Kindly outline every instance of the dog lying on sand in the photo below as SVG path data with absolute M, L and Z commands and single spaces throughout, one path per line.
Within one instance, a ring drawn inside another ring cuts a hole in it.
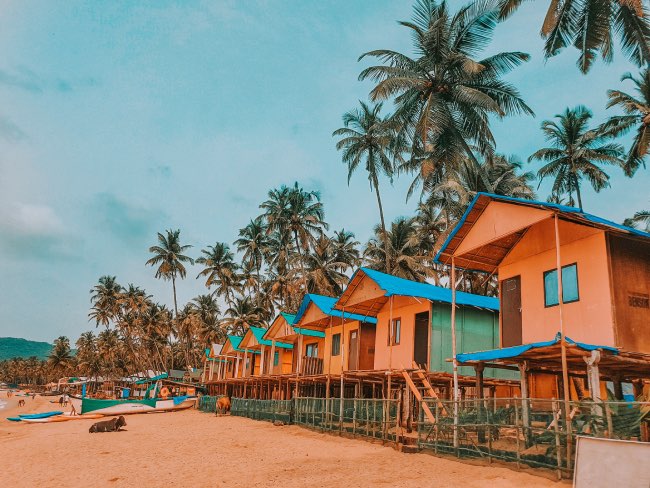
M 25 401 L 26 400 L 22 399 L 18 401 L 18 406 L 21 407 L 25 405 Z
M 89 433 L 110 432 L 120 431 L 122 427 L 127 425 L 124 416 L 120 416 L 108 420 L 95 423 L 89 428 Z

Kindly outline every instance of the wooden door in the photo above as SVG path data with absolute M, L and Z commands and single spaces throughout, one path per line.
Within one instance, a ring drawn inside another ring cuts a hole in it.
M 359 357 L 359 370 L 373 370 L 374 368 L 375 349 L 376 331 L 376 326 L 372 324 L 360 322 Z
M 353 371 L 359 369 L 359 362 L 358 347 L 359 343 L 358 338 L 358 330 L 350 331 L 349 338 L 349 352 L 348 369 Z
M 429 329 L 429 312 L 417 313 L 415 319 L 414 344 L 414 349 L 413 356 L 414 360 L 418 365 L 427 369 L 428 363 Z
M 502 281 L 501 286 L 501 347 L 508 347 L 522 344 L 521 284 L 521 276 L 516 276 Z

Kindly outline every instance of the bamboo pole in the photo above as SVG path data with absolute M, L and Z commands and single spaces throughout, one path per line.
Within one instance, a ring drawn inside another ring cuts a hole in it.
M 345 323 L 344 318 L 345 310 L 343 306 L 342 310 L 341 323 L 341 361 L 340 388 L 340 395 L 339 418 L 339 432 L 342 432 L 344 411 L 344 370 L 343 366 L 345 361 L 345 332 L 344 327 Z
M 570 414 L 570 394 L 567 361 L 565 336 L 563 318 L 563 291 L 561 259 L 559 225 L 559 219 L 557 211 L 554 215 L 555 242 L 556 254 L 556 267 L 558 287 L 559 320 L 560 332 L 561 354 L 562 375 L 563 379 L 564 412 L 567 440 L 566 450 L 567 464 L 567 468 L 571 469 L 572 441 L 572 432 Z
M 453 364 L 453 389 L 454 411 L 454 418 L 453 441 L 454 448 L 457 449 L 459 444 L 458 435 L 458 424 L 459 420 L 458 403 L 459 398 L 458 377 L 457 349 L 456 340 L 456 277 L 455 258 L 452 256 L 451 263 L 451 290 L 452 294 L 451 313 L 452 352 Z

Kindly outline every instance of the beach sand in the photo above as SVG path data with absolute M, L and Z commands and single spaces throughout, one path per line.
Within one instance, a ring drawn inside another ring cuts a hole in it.
M 171 485 L 201 487 L 367 487 L 375 486 L 398 487 L 521 487 L 532 488 L 568 486 L 541 477 L 499 466 L 479 466 L 424 454 L 405 454 L 378 444 L 319 433 L 295 426 L 275 426 L 270 423 L 229 416 L 219 417 L 194 410 L 170 413 L 127 415 L 126 432 L 89 434 L 88 429 L 95 420 L 82 420 L 48 424 L 25 424 L 9 422 L 4 418 L 13 414 L 55 410 L 58 405 L 49 403 L 50 397 L 26 398 L 26 406 L 18 409 L 15 396 L 5 409 L 0 410 L 0 459 L 2 486 L 13 487 L 43 486 L 90 487 L 155 487 Z

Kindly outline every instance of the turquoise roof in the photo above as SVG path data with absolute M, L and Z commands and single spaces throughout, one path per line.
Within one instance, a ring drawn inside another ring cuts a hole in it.
M 452 299 L 452 289 L 446 288 L 426 283 L 421 283 L 390 275 L 368 268 L 362 267 L 355 272 L 350 281 L 351 283 L 357 273 L 363 272 L 378 285 L 381 289 L 385 291 L 385 296 L 401 296 L 421 298 L 436 302 L 451 303 Z M 456 291 L 456 303 L 459 305 L 472 306 L 497 311 L 499 310 L 499 300 L 496 298 Z
M 334 308 L 338 298 L 314 294 L 306 294 L 303 299 L 295 318 L 294 324 L 298 324 L 302 318 L 310 304 L 313 303 L 326 315 L 364 322 L 375 324 L 377 323 L 377 318 L 358 314 L 346 313 L 343 312 Z
M 227 336 L 234 350 L 237 351 L 243 352 L 244 350 L 239 348 L 239 346 L 243 338 L 242 336 L 230 335 Z
M 295 322 L 296 315 L 294 314 L 289 314 L 285 312 L 281 312 L 280 314 L 284 317 L 288 324 L 291 325 Z
M 267 329 L 262 328 L 260 327 L 250 326 L 251 331 L 255 337 L 259 344 L 267 346 L 272 346 L 272 341 L 264 338 L 264 335 Z M 287 349 L 293 349 L 293 345 L 287 343 L 276 341 L 275 344 L 276 347 Z
M 298 334 L 300 335 L 314 337 L 323 338 L 325 337 L 325 333 L 321 331 L 312 330 L 312 329 L 301 328 L 293 326 L 294 331 Z

